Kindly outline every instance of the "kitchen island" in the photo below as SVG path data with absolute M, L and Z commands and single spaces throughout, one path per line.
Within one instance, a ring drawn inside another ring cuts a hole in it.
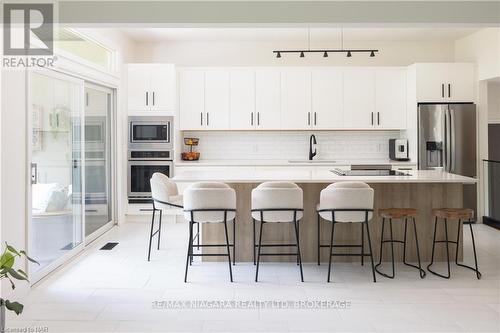
M 259 167 L 239 171 L 221 167 L 217 170 L 184 171 L 174 177 L 174 182 L 186 184 L 203 181 L 215 181 L 224 182 L 235 189 L 237 197 L 236 254 L 236 261 L 253 261 L 252 245 L 253 239 L 251 210 L 251 190 L 261 183 L 267 181 L 287 181 L 294 182 L 303 189 L 304 199 L 304 216 L 300 223 L 300 242 L 303 262 L 317 262 L 317 223 L 316 206 L 319 200 L 320 191 L 331 183 L 342 181 L 362 181 L 367 183 L 375 190 L 374 217 L 370 224 L 374 260 L 378 261 L 381 231 L 381 220 L 378 216 L 378 208 L 395 208 L 410 207 L 418 209 L 417 226 L 421 261 L 430 261 L 434 223 L 431 214 L 432 208 L 462 208 L 464 186 L 475 186 L 476 179 L 439 171 L 423 170 L 404 171 L 409 175 L 389 176 L 340 176 L 324 168 L 307 167 L 287 168 L 282 169 Z M 266 231 L 262 243 L 294 242 L 293 225 L 266 225 Z M 361 242 L 360 224 L 347 224 L 336 227 L 335 244 L 352 244 Z M 224 237 L 223 226 L 210 224 L 202 226 L 202 242 L 208 244 L 216 242 L 221 243 Z M 417 259 L 413 232 L 413 228 L 408 228 L 407 260 L 414 263 Z M 321 244 L 329 244 L 331 222 L 321 221 Z M 394 239 L 402 239 L 404 232 L 404 221 L 393 220 Z M 445 260 L 445 247 L 438 245 L 435 252 L 435 260 L 440 261 Z M 275 256 L 262 258 L 271 261 L 295 261 L 296 257 Z M 395 243 L 395 261 L 402 261 L 403 247 Z M 457 234 L 457 223 L 448 223 L 450 238 Z M 332 257 L 337 261 L 358 261 L 360 257 Z M 322 248 L 322 261 L 328 261 L 328 248 Z M 383 260 L 388 261 L 391 255 L 387 246 Z M 219 251 L 213 248 L 204 248 L 205 254 Z M 445 232 L 439 228 L 437 238 L 441 240 Z M 462 257 L 462 241 L 459 245 L 459 261 Z M 223 258 L 205 257 L 205 260 L 224 260 Z M 289 252 L 288 248 L 276 248 L 275 251 Z M 365 251 L 369 247 L 365 236 Z

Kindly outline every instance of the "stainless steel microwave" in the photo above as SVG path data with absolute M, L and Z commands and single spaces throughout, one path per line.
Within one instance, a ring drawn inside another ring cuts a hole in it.
M 170 149 L 173 147 L 172 140 L 173 117 L 143 116 L 134 116 L 129 118 L 129 140 L 128 145 L 130 149 Z

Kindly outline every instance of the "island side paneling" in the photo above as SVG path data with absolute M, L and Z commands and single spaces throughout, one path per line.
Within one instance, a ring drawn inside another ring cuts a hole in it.
M 434 221 L 431 214 L 433 208 L 449 207 L 454 208 L 462 207 L 462 184 L 452 183 L 378 183 L 369 185 L 375 190 L 375 211 L 374 218 L 369 224 L 374 259 L 377 263 L 379 258 L 382 220 L 378 215 L 378 208 L 397 208 L 410 207 L 418 209 L 418 216 L 416 220 L 421 260 L 425 262 L 430 261 L 431 256 Z M 317 219 L 316 208 L 321 190 L 329 184 L 319 183 L 297 183 L 304 191 L 304 217 L 300 222 L 300 243 L 303 262 L 317 262 Z M 256 187 L 258 183 L 231 183 L 230 186 L 235 189 L 237 197 L 236 246 L 236 261 L 243 262 L 253 261 L 252 246 L 251 190 Z M 293 224 L 281 223 L 277 224 L 266 223 L 263 230 L 263 243 L 295 243 Z M 338 223 L 335 229 L 335 244 L 361 244 L 361 223 Z M 204 244 L 225 243 L 223 224 L 204 224 L 202 228 L 202 240 Z M 413 226 L 409 220 L 407 238 L 406 261 L 417 262 Z M 329 244 L 331 228 L 331 222 L 321 220 L 321 244 Z M 404 221 L 392 220 L 394 239 L 404 239 Z M 263 256 L 260 261 L 297 261 L 293 256 Z M 443 243 L 436 245 L 435 261 L 443 261 L 447 258 Z M 448 237 L 455 241 L 457 234 L 457 221 L 448 221 Z M 263 247 L 261 252 L 294 252 L 294 248 Z M 399 262 L 403 260 L 403 244 L 394 244 L 395 260 Z M 360 261 L 360 257 L 334 257 L 333 261 Z M 204 248 L 203 253 L 222 253 L 226 248 Z M 390 261 L 390 244 L 385 244 L 383 261 Z M 328 248 L 321 248 L 321 262 L 328 261 Z M 444 231 L 441 222 L 438 226 L 437 239 L 444 239 Z M 221 257 L 204 257 L 205 261 L 222 261 L 227 259 Z M 338 253 L 353 251 L 359 251 L 359 249 L 337 249 Z M 462 257 L 462 241 L 459 243 L 459 261 Z M 454 259 L 455 247 L 450 245 L 451 258 Z M 365 252 L 368 253 L 368 243 L 365 229 Z M 232 237 L 232 223 L 228 223 L 228 227 L 231 241 Z M 256 222 L 256 240 L 257 242 L 260 223 Z M 386 222 L 385 235 L 389 236 L 389 224 Z M 365 264 L 369 264 L 369 257 L 365 257 Z

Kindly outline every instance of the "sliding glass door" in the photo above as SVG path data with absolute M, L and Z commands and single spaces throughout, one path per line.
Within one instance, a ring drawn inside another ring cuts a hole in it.
M 81 153 L 83 149 L 80 130 L 83 119 L 83 81 L 69 76 L 50 71 L 30 72 L 29 97 L 29 104 L 31 132 L 31 219 L 29 229 L 30 244 L 29 249 L 30 255 L 38 261 L 41 265 L 31 265 L 30 270 L 35 282 L 83 247 L 83 194 L 84 189 Z
M 86 83 L 85 86 L 85 124 L 84 126 L 85 142 L 85 235 L 89 241 L 98 236 L 112 226 L 113 221 L 112 188 L 113 184 L 112 177 L 112 137 L 113 91 L 104 87 Z

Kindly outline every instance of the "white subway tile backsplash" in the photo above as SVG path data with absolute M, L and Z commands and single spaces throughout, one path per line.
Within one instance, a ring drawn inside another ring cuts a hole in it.
M 298 159 L 307 158 L 308 154 L 310 132 L 296 131 L 264 131 L 260 132 L 246 131 L 187 131 L 182 133 L 182 137 L 199 137 L 200 141 L 197 150 L 201 152 L 201 159 L 208 160 L 249 160 L 258 159 L 262 160 L 279 159 Z M 318 142 L 316 146 L 319 158 L 326 159 L 348 160 L 363 159 L 388 159 L 388 139 L 400 137 L 400 131 L 326 131 L 324 132 L 314 132 Z

